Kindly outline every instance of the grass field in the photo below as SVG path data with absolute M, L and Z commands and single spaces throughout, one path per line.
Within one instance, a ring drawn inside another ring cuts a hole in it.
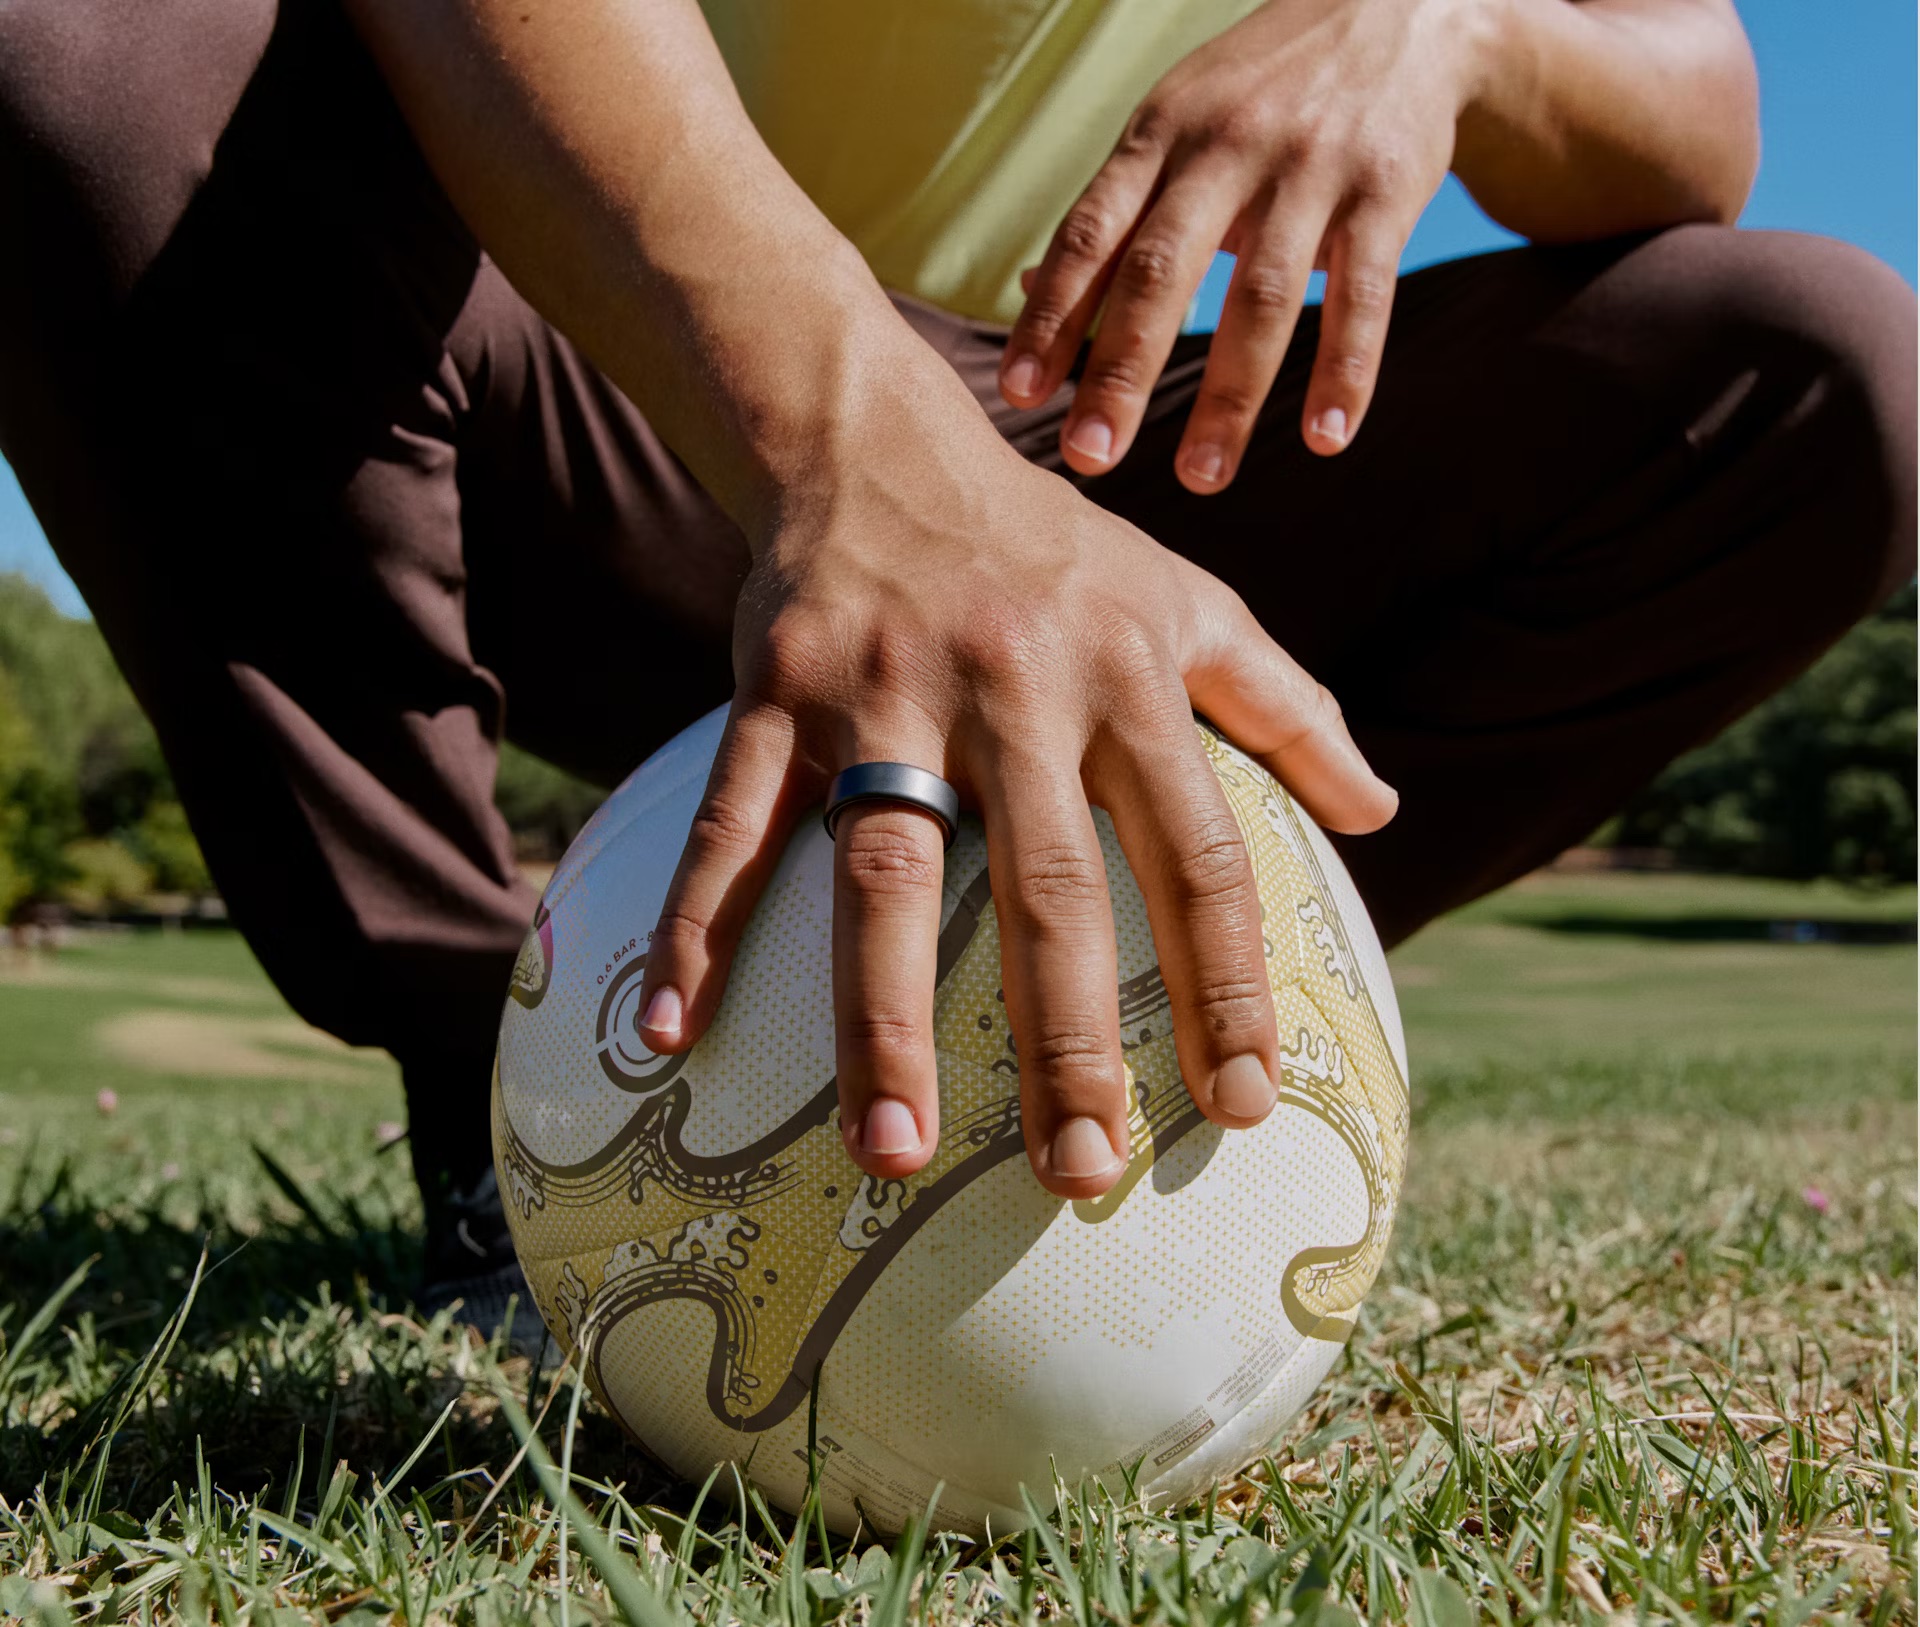
M 1597 1619 L 1915 1620 L 1915 898 L 1672 877 L 1538 876 L 1435 927 L 1394 958 L 1414 1061 L 1415 1139 L 1410 1182 L 1388 1265 L 1333 1379 L 1265 1462 L 1201 1508 L 1145 1511 L 1096 1495 L 1071 1498 L 1053 1525 L 985 1550 L 937 1536 L 832 1543 L 717 1483 L 704 1496 L 660 1477 L 589 1404 L 569 1429 L 576 1394 L 406 1311 L 418 1243 L 392 1066 L 312 1037 L 285 1010 L 236 938 L 216 933 L 91 939 L 51 959 L 0 962 L 0 1616 L 97 1620 L 675 1623 L 1172 1622 Z M 571 1493 L 549 1462 L 570 1452 Z M 542 1420 L 526 1449 L 522 1407 Z

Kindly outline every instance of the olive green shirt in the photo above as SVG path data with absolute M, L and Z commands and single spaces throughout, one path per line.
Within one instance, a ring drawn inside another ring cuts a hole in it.
M 859 248 L 882 284 L 964 316 L 1009 323 L 1020 309 L 1019 271 L 1038 262 L 1058 222 L 1108 155 L 1131 113 L 1169 66 L 1253 9 L 1258 0 L 702 0 L 703 9 L 751 118 L 776 157 L 834 224 Z

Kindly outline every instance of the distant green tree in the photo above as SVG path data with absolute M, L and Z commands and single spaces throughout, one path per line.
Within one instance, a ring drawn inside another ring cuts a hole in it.
M 112 772 L 112 765 L 126 755 L 160 757 L 151 729 L 93 622 L 64 615 L 38 586 L 18 574 L 0 573 L 0 666 L 13 680 L 17 701 L 28 718 L 48 767 L 79 787 L 84 773 L 93 780 Z
M 0 921 L 23 899 L 54 895 L 75 873 L 65 854 L 69 844 L 82 834 L 72 781 L 51 762 L 25 702 L 23 688 L 4 667 L 0 667 Z
M 16 787 L 25 773 L 39 765 L 39 749 L 32 727 L 20 706 L 13 683 L 4 669 L 0 669 L 0 922 L 4 922 L 13 907 L 32 892 L 32 880 L 16 850 L 23 847 L 28 814 L 16 798 Z
M 113 908 L 136 905 L 153 893 L 154 873 L 122 842 L 108 838 L 87 837 L 70 842 L 63 853 L 69 874 L 60 889 L 62 899 L 88 913 L 97 914 Z
M 151 801 L 124 839 L 127 849 L 145 866 L 151 877 L 153 887 L 162 892 L 195 895 L 209 894 L 215 889 L 208 868 L 180 804 L 170 798 Z
M 0 845 L 6 853 L 6 874 L 0 877 L 0 920 L 24 899 L 66 897 L 86 907 L 127 902 L 135 890 L 154 885 L 168 891 L 203 892 L 211 887 L 155 736 L 93 622 L 64 616 L 38 587 L 18 575 L 0 574 L 0 812 Z
M 196 894 L 211 891 L 212 880 L 177 797 L 156 737 L 92 622 L 62 615 L 39 587 L 20 576 L 0 573 L 0 746 L 0 920 L 24 897 L 67 896 L 84 905 L 119 901 L 141 873 L 161 892 Z M 503 747 L 496 797 L 524 856 L 556 859 L 606 793 L 511 745 Z M 124 850 L 125 862 L 96 845 L 103 841 Z
M 9 816 L 9 868 L 15 873 L 19 889 L 15 899 L 54 897 L 76 873 L 67 850 L 83 833 L 71 784 L 42 761 L 32 761 L 13 774 L 4 790 Z
M 1708 744 L 1680 759 L 1626 808 L 1610 830 L 1615 845 L 1668 850 L 1689 866 L 1795 878 L 1827 875 L 1853 879 L 1912 881 L 1916 872 L 1915 692 L 1916 666 L 1915 589 L 1910 586 L 1891 603 L 1852 631 L 1806 674 Z
M 156 736 L 142 713 L 136 709 L 130 713 L 102 718 L 80 752 L 73 769 L 73 783 L 81 818 L 90 834 L 107 835 L 136 828 L 152 808 L 163 804 L 179 807 L 170 774 Z

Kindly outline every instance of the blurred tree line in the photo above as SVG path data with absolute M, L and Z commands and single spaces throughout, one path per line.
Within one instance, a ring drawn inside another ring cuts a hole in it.
M 38 586 L 18 574 L 0 573 L 0 923 L 27 904 L 56 902 L 89 914 L 148 904 L 159 894 L 194 897 L 212 894 L 213 885 L 153 733 L 92 622 L 62 615 Z M 556 858 L 605 793 L 511 746 L 504 749 L 496 796 L 524 857 Z
M 142 901 L 156 892 L 201 895 L 212 891 L 209 877 L 154 737 L 94 625 L 61 615 L 37 586 L 16 575 L 0 575 L 0 919 L 24 902 L 59 900 L 89 911 Z
M 1666 850 L 1684 867 L 1783 877 L 1913 881 L 1916 869 L 1916 593 L 1912 584 L 1875 615 L 1858 626 L 1800 678 L 1704 746 L 1679 759 L 1627 806 L 1602 835 L 1617 846 Z
M 1688 867 L 1780 876 L 1912 881 L 1915 875 L 1915 594 L 1911 587 L 1827 654 L 1810 672 L 1710 743 L 1675 763 L 1596 838 L 1619 847 L 1662 850 Z M 0 574 L 0 920 L 30 901 L 59 901 L 88 912 L 141 903 L 155 894 L 206 894 L 212 885 L 151 730 L 92 623 L 62 616 L 39 588 L 20 576 Z M 510 746 L 503 751 L 496 798 L 524 858 L 556 859 L 604 792 Z

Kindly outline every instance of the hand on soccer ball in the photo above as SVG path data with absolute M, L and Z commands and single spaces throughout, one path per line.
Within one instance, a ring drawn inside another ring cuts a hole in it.
M 1475 30 L 1457 0 L 1272 0 L 1173 67 L 1135 112 L 1114 152 L 1060 224 L 1040 267 L 1027 277 L 1027 299 L 1001 364 L 1001 390 L 1013 406 L 1037 406 L 1061 386 L 1098 311 L 1101 320 L 1061 433 L 1067 464 L 1089 476 L 1111 469 L 1126 452 L 1213 253 L 1222 247 L 1238 257 L 1202 384 L 1176 457 L 1177 477 L 1196 494 L 1218 492 L 1232 480 L 1291 339 L 1313 269 L 1328 272 L 1320 340 L 1302 417 L 1306 444 L 1317 453 L 1335 454 L 1351 442 L 1371 399 L 1385 337 L 1400 251 L 1452 162 L 1456 125 L 1470 88 Z
M 902 761 L 941 773 L 984 819 L 1029 1158 L 1042 1184 L 1061 1197 L 1094 1197 L 1118 1179 L 1130 1150 L 1108 888 L 1089 803 L 1107 810 L 1144 894 L 1174 1013 L 1180 1068 L 1202 1112 L 1224 1126 L 1256 1123 L 1273 1104 L 1278 1048 L 1253 874 L 1236 825 L 1192 726 L 1196 708 L 1279 777 L 1322 825 L 1368 831 L 1391 817 L 1396 797 L 1366 766 L 1330 696 L 1267 637 L 1234 592 L 1008 450 L 949 371 L 928 352 L 926 369 L 866 421 L 857 457 L 790 502 L 757 551 L 735 618 L 736 699 L 704 798 L 647 954 L 640 1037 L 655 1051 L 684 1051 L 711 1024 L 738 939 L 797 819 L 819 805 L 832 774 L 857 761 Z M 932 1018 L 943 865 L 941 826 L 912 807 L 853 804 L 837 828 L 833 934 L 837 1062 L 843 1133 L 850 1156 L 870 1175 L 904 1177 L 931 1157 L 940 1128 Z

